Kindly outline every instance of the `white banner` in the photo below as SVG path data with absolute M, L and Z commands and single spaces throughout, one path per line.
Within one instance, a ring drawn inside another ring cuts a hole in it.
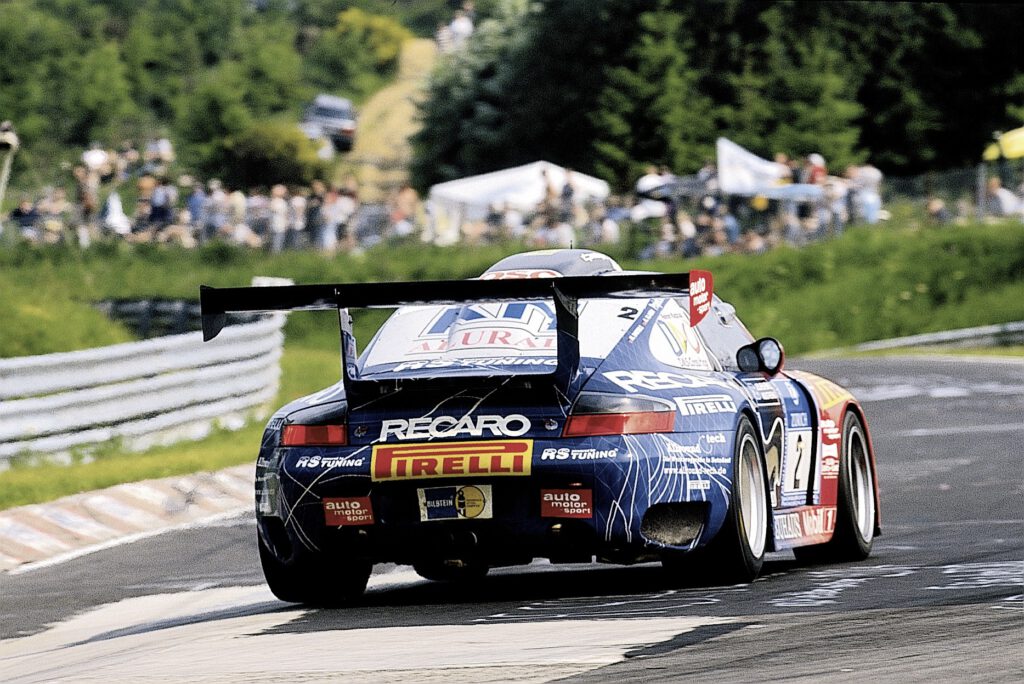
M 717 138 L 717 162 L 719 186 L 724 194 L 755 195 L 769 188 L 777 187 L 783 174 L 779 164 L 760 158 L 737 144 L 724 138 Z

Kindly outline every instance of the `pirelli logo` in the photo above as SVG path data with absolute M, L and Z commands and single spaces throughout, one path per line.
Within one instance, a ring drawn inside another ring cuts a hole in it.
M 533 439 L 507 440 L 381 445 L 374 445 L 372 453 L 372 481 L 384 481 L 406 479 L 452 478 L 463 477 L 525 476 L 530 474 L 533 449 Z

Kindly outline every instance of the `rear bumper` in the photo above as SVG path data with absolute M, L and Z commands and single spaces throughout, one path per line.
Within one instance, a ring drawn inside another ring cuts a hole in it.
M 276 449 L 274 468 L 280 482 L 277 510 L 258 506 L 260 528 L 269 547 L 283 559 L 296 549 L 353 555 L 377 562 L 413 563 L 425 559 L 481 559 L 492 565 L 525 563 L 536 557 L 560 562 L 583 562 L 595 558 L 617 562 L 634 562 L 667 550 L 684 551 L 703 544 L 716 533 L 725 511 L 727 488 L 701 486 L 670 468 L 679 464 L 664 458 L 666 435 L 604 438 L 597 451 L 616 456 L 589 460 L 543 460 L 546 444 L 536 443 L 531 474 L 518 476 L 411 479 L 395 481 L 372 481 L 367 462 L 357 463 L 354 452 L 332 469 L 309 469 L 312 456 L 332 457 L 310 448 Z M 457 489 L 468 486 L 486 491 L 490 501 L 488 515 L 455 519 L 425 520 L 421 504 L 425 490 Z M 370 512 L 357 520 L 326 514 L 326 500 L 345 506 L 356 501 Z M 572 508 L 563 501 L 577 497 L 580 508 Z

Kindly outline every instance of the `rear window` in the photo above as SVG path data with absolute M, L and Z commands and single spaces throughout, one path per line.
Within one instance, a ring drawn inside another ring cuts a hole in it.
M 320 106 L 315 106 L 313 109 L 313 114 L 318 117 L 336 119 L 351 119 L 351 110 L 343 109 L 339 109 Z
M 529 370 L 532 366 L 538 372 L 549 372 L 557 361 L 557 327 L 553 303 L 549 301 L 484 303 L 461 306 L 428 306 L 400 308 L 386 321 L 370 344 L 364 357 L 362 371 L 363 375 L 420 368 L 442 362 L 487 366 L 506 366 Z M 649 299 L 584 300 L 580 304 L 580 353 L 583 358 L 604 358 L 634 323 L 637 315 L 647 307 Z

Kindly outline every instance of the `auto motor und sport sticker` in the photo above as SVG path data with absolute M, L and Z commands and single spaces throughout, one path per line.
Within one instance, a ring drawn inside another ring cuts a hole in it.
M 347 526 L 372 525 L 374 520 L 370 497 L 331 498 L 324 498 L 322 502 L 325 516 L 325 524 L 330 527 Z

